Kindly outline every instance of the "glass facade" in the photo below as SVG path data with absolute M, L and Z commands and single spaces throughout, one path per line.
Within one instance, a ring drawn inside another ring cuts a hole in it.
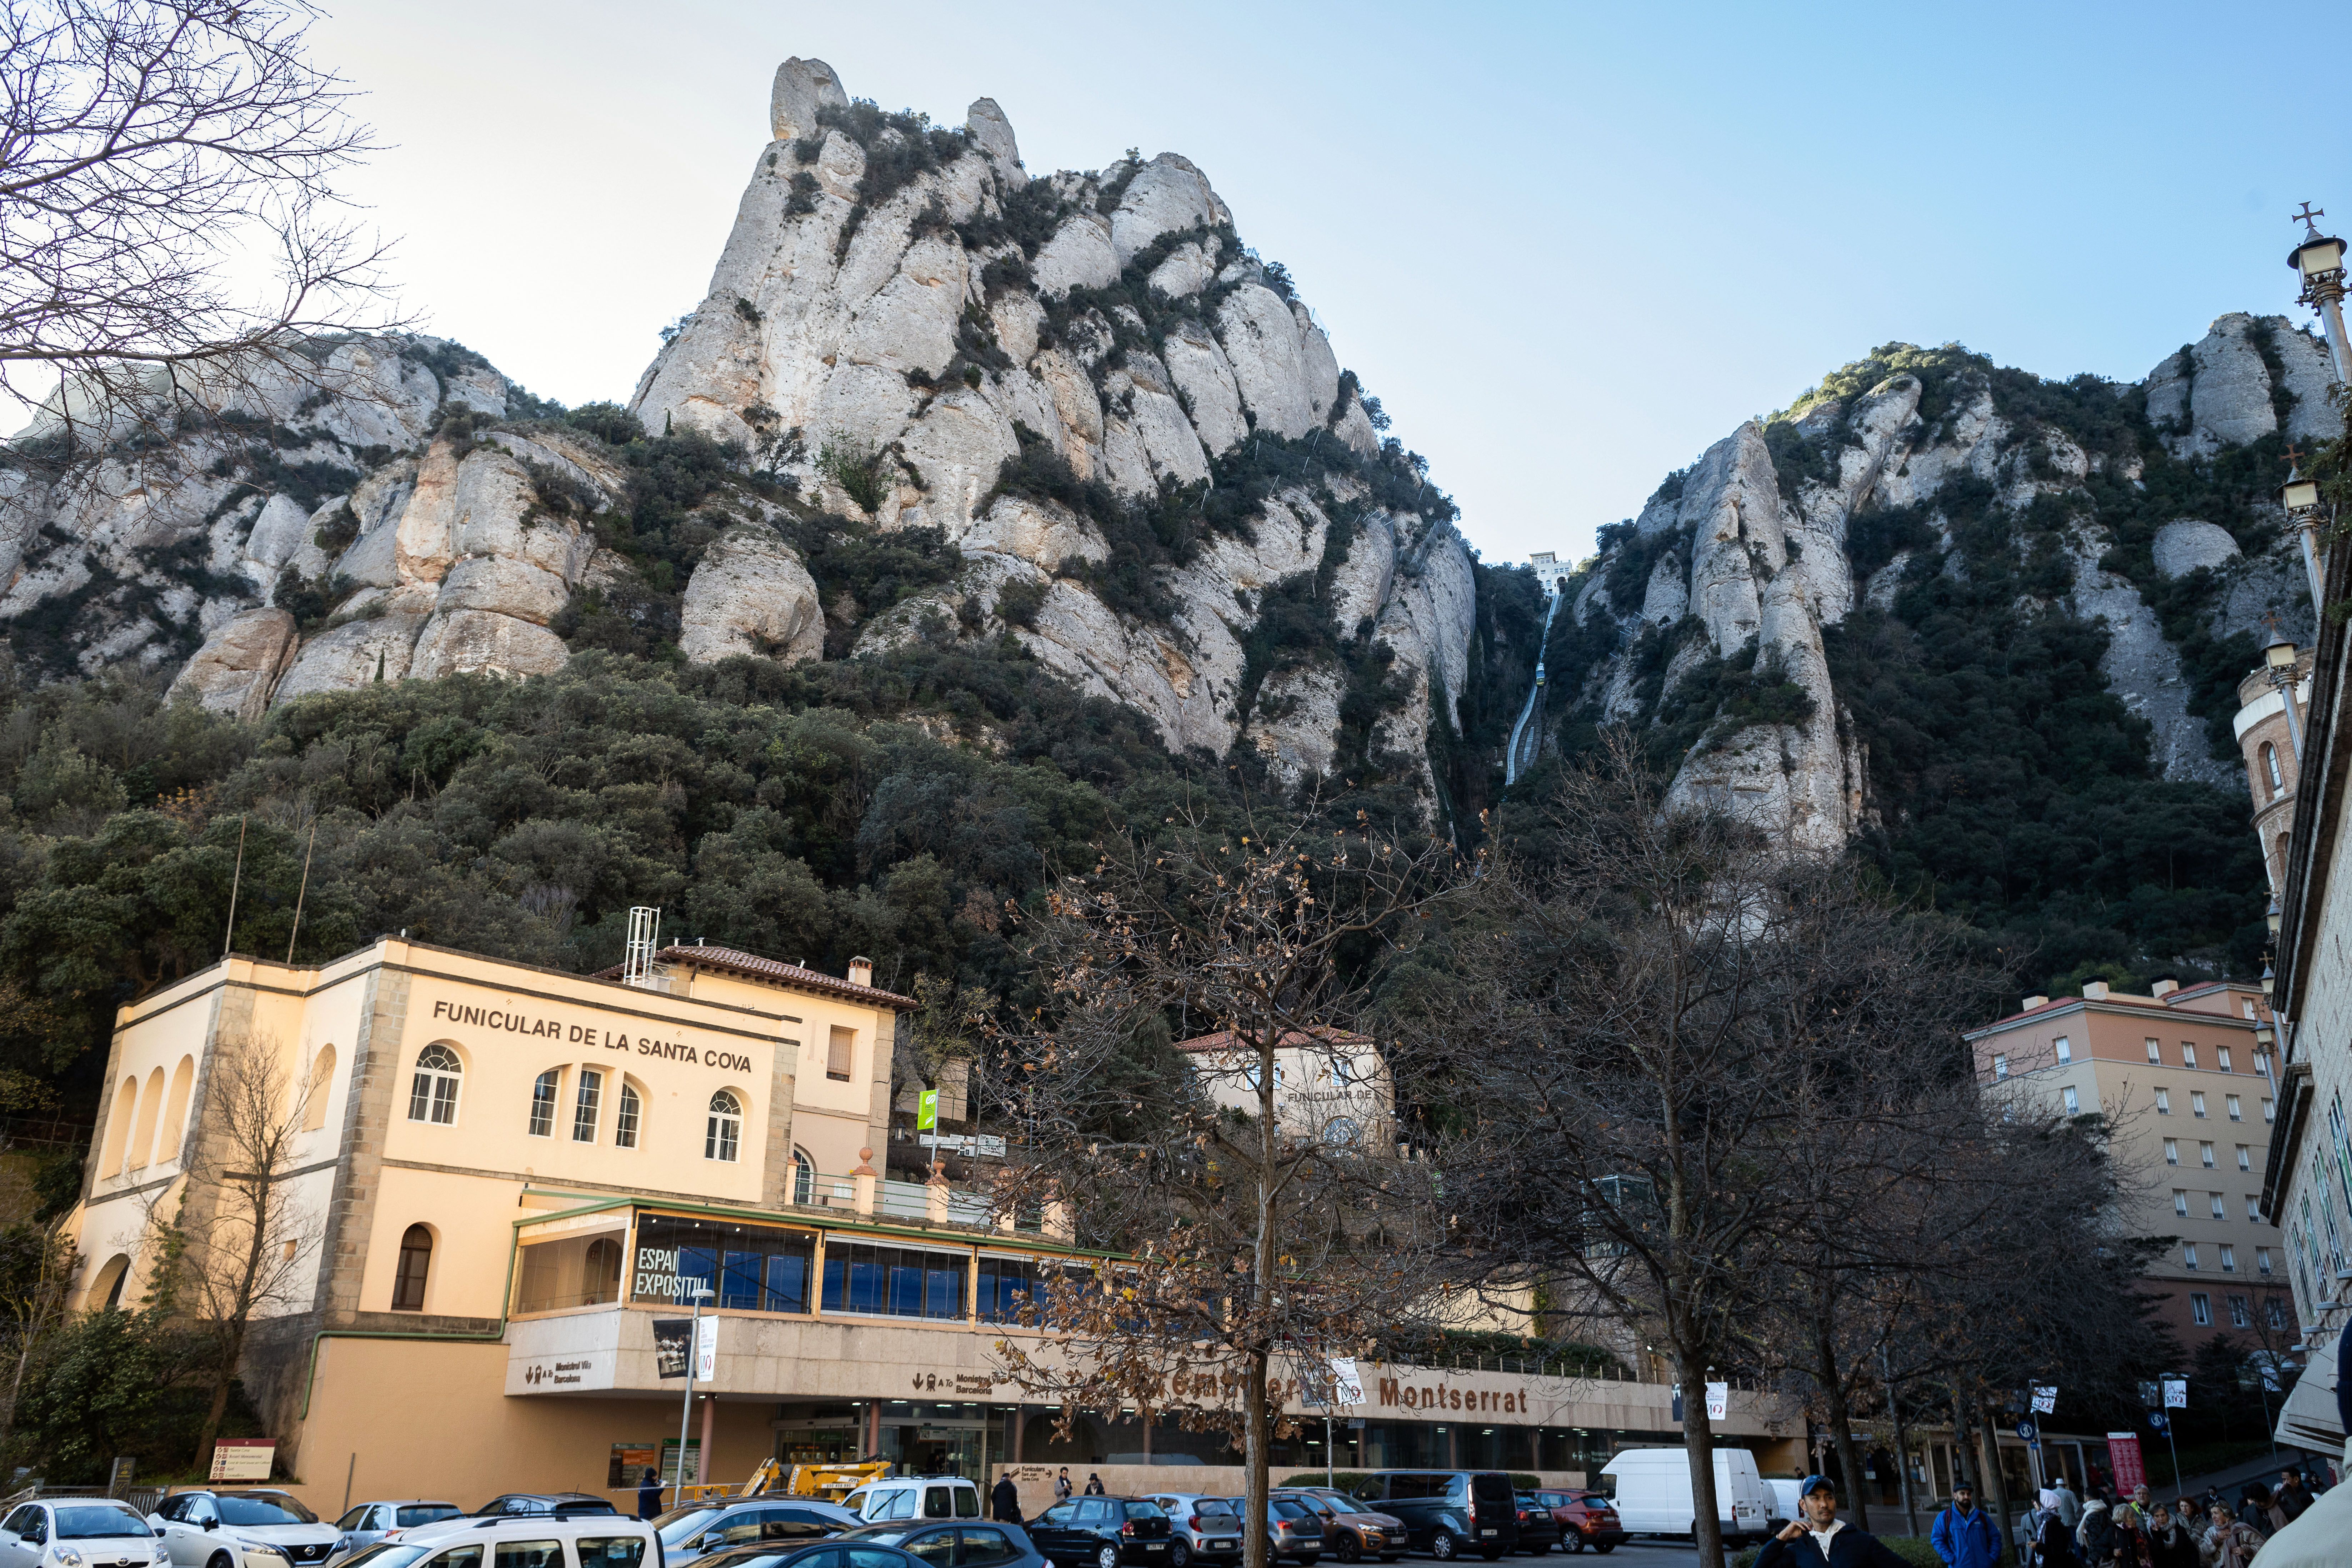
M 966 1314 L 965 1289 L 971 1260 L 969 1255 L 849 1242 L 830 1238 L 824 1258 L 822 1307 L 826 1313 L 961 1320 Z
M 687 1304 L 694 1289 L 709 1289 L 715 1293 L 707 1305 L 719 1309 L 782 1312 L 808 1312 L 815 1240 L 812 1232 L 724 1221 L 646 1215 L 639 1219 L 631 1279 L 631 1298 L 639 1302 Z

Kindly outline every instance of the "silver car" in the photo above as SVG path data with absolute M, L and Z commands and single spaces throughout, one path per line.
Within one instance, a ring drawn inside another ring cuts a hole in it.
M 1242 1514 L 1229 1500 L 1203 1494 L 1160 1493 L 1148 1496 L 1169 1517 L 1171 1534 L 1170 1568 L 1183 1568 L 1189 1559 L 1202 1559 L 1219 1563 L 1239 1559 L 1243 1547 Z
M 411 1500 L 369 1501 L 351 1508 L 334 1525 L 340 1534 L 330 1559 L 338 1561 L 367 1545 L 396 1537 L 404 1531 L 443 1519 L 457 1517 L 464 1511 L 458 1505 L 446 1500 Z
M 866 1521 L 848 1509 L 816 1499 L 789 1495 L 770 1495 L 748 1499 L 722 1499 L 675 1508 L 652 1521 L 662 1546 L 664 1562 L 674 1568 L 706 1554 L 730 1548 L 774 1542 L 799 1545 L 862 1527 Z
M 158 1542 L 146 1520 L 127 1505 L 99 1499 L 23 1503 L 0 1522 L 0 1568 L 149 1568 L 158 1556 Z
M 339 1536 L 334 1527 L 320 1521 L 292 1494 L 271 1488 L 232 1490 L 203 1489 L 179 1493 L 164 1499 L 150 1521 L 175 1568 L 322 1568 Z

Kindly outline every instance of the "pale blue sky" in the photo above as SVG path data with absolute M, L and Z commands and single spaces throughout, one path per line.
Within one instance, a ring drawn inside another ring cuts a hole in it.
M 1882 341 L 1956 342 L 2042 374 L 2137 377 L 2226 310 L 2309 315 L 2294 306 L 2286 212 L 2305 196 L 2352 225 L 2352 160 L 2342 128 L 2352 8 L 2305 4 L 1863 5 L 993 5 L 343 0 L 315 35 L 320 52 L 369 93 L 362 108 L 393 146 L 351 183 L 399 245 L 407 303 L 535 391 L 567 402 L 626 397 L 666 322 L 698 302 L 765 134 L 769 79 L 788 54 L 829 60 L 852 93 L 956 125 L 976 96 L 1001 102 L 1032 170 L 1102 167 L 1130 145 L 1192 157 L 1230 205 L 1244 241 L 1287 266 L 1337 346 L 1463 508 L 1465 531 L 1491 561 L 1552 545 L 1582 554 L 1598 525 L 1633 513 L 1666 471 Z

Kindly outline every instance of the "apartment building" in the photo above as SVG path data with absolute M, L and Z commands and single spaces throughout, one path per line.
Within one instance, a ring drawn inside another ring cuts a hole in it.
M 2038 1107 L 2074 1115 L 2102 1114 L 2116 1127 L 2114 1152 L 2127 1175 L 2145 1190 L 2142 1211 L 2126 1217 L 2133 1231 L 2171 1238 L 2146 1278 L 2185 1350 L 2220 1332 L 2253 1350 L 2283 1351 L 2300 1340 L 2285 1241 L 2262 1208 L 2262 1183 L 2278 1111 L 2267 1008 L 2259 988 L 2222 981 L 2185 988 L 2163 980 L 2147 996 L 2120 993 L 2095 981 L 2079 998 L 2027 997 L 2020 1012 L 1968 1033 L 1979 1077 L 1995 1093 L 2024 1096 Z

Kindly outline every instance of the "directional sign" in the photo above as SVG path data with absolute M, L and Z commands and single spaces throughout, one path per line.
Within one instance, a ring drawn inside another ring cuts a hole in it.
M 2147 1419 L 2151 1429 L 2159 1433 L 2167 1432 L 2168 1426 L 2168 1419 L 2161 1411 L 2149 1413 Z
M 2035 1441 L 2038 1430 L 2034 1423 L 2029 1419 L 2021 1419 L 2016 1426 L 2016 1434 L 2020 1440 L 2032 1444 Z

